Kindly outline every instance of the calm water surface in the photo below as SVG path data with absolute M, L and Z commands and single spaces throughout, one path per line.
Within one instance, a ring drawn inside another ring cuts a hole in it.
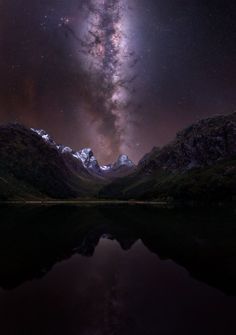
M 236 334 L 236 228 L 235 213 L 233 209 L 213 209 L 208 211 L 189 209 L 165 209 L 149 207 L 119 206 L 85 207 L 64 206 L 40 208 L 1 207 L 0 240 L 1 249 L 0 258 L 0 333 L 4 335 L 52 335 L 56 334 L 75 335 L 107 335 L 206 334 Z

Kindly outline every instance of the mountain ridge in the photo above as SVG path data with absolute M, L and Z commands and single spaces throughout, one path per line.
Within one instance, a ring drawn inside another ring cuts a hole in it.
M 236 113 L 223 116 L 217 116 L 198 121 L 185 129 L 177 133 L 176 138 L 164 147 L 160 148 L 155 147 L 140 160 L 135 171 L 132 175 L 113 182 L 102 189 L 100 193 L 100 197 L 109 197 L 127 199 L 145 199 L 143 200 L 156 199 L 193 200 L 208 199 L 216 201 L 221 200 L 227 200 L 235 198 L 236 190 Z
M 113 165 L 110 166 L 109 171 L 103 171 L 100 167 L 91 149 L 83 149 L 77 152 L 66 146 L 57 144 L 44 130 L 30 129 L 18 123 L 8 123 L 10 124 L 0 126 L 0 200 L 17 199 L 51 198 L 60 199 L 65 199 L 96 196 L 99 188 L 114 178 L 121 175 L 127 174 L 136 167 L 134 164 L 130 165 L 128 158 L 124 163 L 127 168 L 125 172 L 122 166 L 112 174 Z
M 59 145 L 53 140 L 51 136 L 41 129 L 36 129 L 32 128 L 30 129 L 39 135 L 39 136 L 43 138 L 45 142 L 53 146 L 58 149 L 58 151 L 64 154 L 72 155 L 72 156 L 80 161 L 88 172 L 89 172 L 93 175 L 104 177 L 110 176 L 111 178 L 115 177 L 112 172 L 117 172 L 121 168 L 127 168 L 118 176 L 122 176 L 135 168 L 135 164 L 131 161 L 127 155 L 120 154 L 115 162 L 107 165 L 100 165 L 97 160 L 91 148 L 84 148 L 78 151 L 76 151 L 69 147 L 63 145 Z
M 87 198 L 122 199 L 179 201 L 206 199 L 217 201 L 231 200 L 236 197 L 236 113 L 224 116 L 217 116 L 198 121 L 178 133 L 173 141 L 161 148 L 155 147 L 140 160 L 137 166 L 125 155 L 120 155 L 115 163 L 108 165 L 100 166 L 91 149 L 87 148 L 77 151 L 63 145 L 58 145 L 44 130 L 34 129 L 29 129 L 19 124 L 0 125 L 0 200 L 43 198 L 64 199 Z

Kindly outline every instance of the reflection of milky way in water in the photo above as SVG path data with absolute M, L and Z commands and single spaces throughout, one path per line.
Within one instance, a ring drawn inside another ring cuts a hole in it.
M 173 261 L 161 261 L 156 255 L 149 252 L 140 241 L 136 242 L 129 251 L 122 250 L 117 242 L 101 239 L 92 258 L 83 257 L 79 255 L 74 256 L 69 260 L 57 265 L 42 279 L 26 283 L 12 292 L 5 292 L 0 289 L 1 332 L 10 335 L 20 334 L 27 331 L 23 334 L 58 334 L 105 335 L 120 334 L 126 335 L 187 334 L 222 334 L 226 331 L 229 335 L 234 316 L 235 298 L 231 301 L 217 290 L 209 287 L 190 278 L 186 270 L 178 266 Z M 15 321 L 8 324 L 7 320 L 13 317 Z M 24 319 L 27 314 L 27 323 Z
M 0 242 L 1 248 L 4 252 L 0 253 L 0 333 L 6 335 L 30 334 L 37 335 L 117 335 L 164 335 L 199 335 L 220 334 L 235 335 L 236 328 L 235 315 L 236 301 L 235 297 L 236 285 L 234 266 L 236 257 L 235 246 L 235 211 L 229 208 L 189 209 L 170 209 L 145 206 L 100 206 L 5 207 L 1 208 Z

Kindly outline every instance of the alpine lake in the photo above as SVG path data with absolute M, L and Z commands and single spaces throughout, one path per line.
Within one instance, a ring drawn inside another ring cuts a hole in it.
M 1 204 L 0 238 L 0 334 L 5 335 L 186 335 L 236 334 L 236 210 L 232 207 L 195 208 L 145 204 L 98 204 L 13 205 Z

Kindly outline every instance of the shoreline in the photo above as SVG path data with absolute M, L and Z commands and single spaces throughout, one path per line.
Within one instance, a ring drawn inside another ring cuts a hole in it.
M 16 200 L 14 201 L 0 201 L 1 206 L 2 205 L 108 205 L 127 205 L 125 204 L 132 205 L 146 205 L 161 206 L 165 206 L 169 204 L 168 202 L 164 201 L 144 201 L 126 200 L 128 201 L 122 200 Z

